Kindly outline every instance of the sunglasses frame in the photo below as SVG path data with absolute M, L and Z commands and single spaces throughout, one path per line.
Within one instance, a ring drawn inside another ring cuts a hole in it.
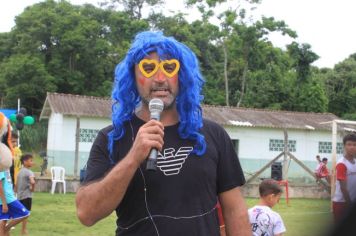
M 178 72 L 180 68 L 180 62 L 176 59 L 164 60 L 160 62 L 159 62 L 155 59 L 147 59 L 147 58 L 141 60 L 138 65 L 140 72 L 147 78 L 149 78 L 153 76 L 158 70 L 160 68 L 163 73 L 168 77 L 171 78 L 178 73 Z M 146 72 L 143 67 L 144 65 L 145 64 L 154 64 L 155 66 L 155 68 L 149 73 Z M 175 64 L 176 66 L 173 72 L 170 73 L 165 70 L 164 67 L 167 64 Z

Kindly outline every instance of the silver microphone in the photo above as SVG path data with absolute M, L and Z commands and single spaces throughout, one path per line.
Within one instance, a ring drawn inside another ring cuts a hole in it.
M 162 100 L 157 98 L 153 98 L 149 103 L 150 118 L 156 120 L 160 121 L 160 115 L 163 110 L 164 106 L 163 102 Z M 146 170 L 156 171 L 157 169 L 157 156 L 158 152 L 156 148 L 152 148 L 149 155 L 146 166 Z

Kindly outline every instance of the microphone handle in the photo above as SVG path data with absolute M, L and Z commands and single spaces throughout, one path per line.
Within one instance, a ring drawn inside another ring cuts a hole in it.
M 158 154 L 157 149 L 153 148 L 152 148 L 149 154 L 149 156 L 147 160 L 146 166 L 146 170 L 152 171 L 156 171 L 157 169 L 157 156 Z M 158 120 L 160 120 L 160 113 L 158 112 L 154 113 L 151 113 L 151 119 Z
M 156 171 L 157 169 L 157 151 L 154 147 L 153 149 L 151 149 L 148 159 L 147 158 L 146 170 L 152 171 Z

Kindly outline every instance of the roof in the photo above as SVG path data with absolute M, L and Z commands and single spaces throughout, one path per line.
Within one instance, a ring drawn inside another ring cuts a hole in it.
M 331 130 L 331 124 L 320 124 L 325 122 L 329 122 L 335 119 L 339 119 L 336 115 L 329 113 L 298 112 L 274 110 L 258 109 L 217 106 L 205 105 L 203 108 L 204 116 L 217 122 L 222 125 L 233 126 L 249 126 L 254 127 L 277 128 L 312 130 Z
M 276 128 L 301 129 L 306 130 L 331 130 L 331 124 L 320 124 L 324 122 L 329 122 L 335 119 L 339 119 L 336 115 L 329 113 L 296 112 L 245 108 L 241 108 L 221 106 L 203 105 L 203 116 L 208 119 L 215 121 L 221 125 L 230 126 L 236 126 Z M 65 115 L 95 117 L 111 117 L 111 106 L 112 102 L 110 98 L 106 98 L 68 94 L 52 93 L 47 93 L 47 97 L 41 113 L 40 119 L 48 119 L 51 113 L 51 112 L 58 113 Z
M 51 113 L 59 113 L 65 115 L 79 116 L 94 117 L 104 117 L 108 118 L 111 117 L 111 99 L 91 96 L 75 95 L 70 94 L 52 93 L 47 93 L 47 95 L 43 108 L 41 112 L 40 119 L 48 119 Z

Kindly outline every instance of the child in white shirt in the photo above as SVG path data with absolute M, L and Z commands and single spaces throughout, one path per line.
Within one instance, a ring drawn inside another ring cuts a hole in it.
M 284 225 L 283 221 L 280 215 L 276 212 L 271 209 L 274 205 L 278 203 L 282 193 L 282 190 L 277 181 L 270 179 L 266 179 L 262 181 L 259 187 L 260 199 L 259 203 L 255 206 L 249 209 L 248 212 L 253 234 L 253 236 L 282 236 L 286 229 Z

